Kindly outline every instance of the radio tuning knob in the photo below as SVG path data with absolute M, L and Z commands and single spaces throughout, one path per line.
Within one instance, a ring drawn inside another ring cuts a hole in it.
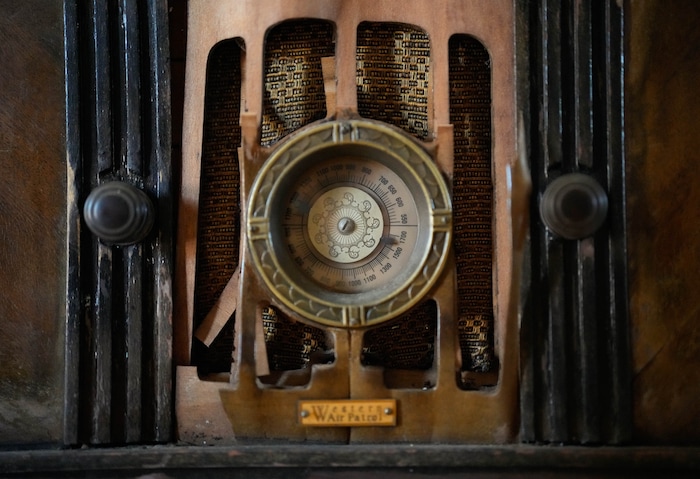
M 86 199 L 83 209 L 83 214 L 85 222 L 90 231 L 102 241 L 107 244 L 118 245 L 127 245 L 136 243 L 144 239 L 149 233 L 153 225 L 155 216 L 153 204 L 145 193 L 132 185 L 118 181 L 113 181 L 103 184 L 93 189 Z
M 608 208 L 608 196 L 597 181 L 590 176 L 580 173 L 564 174 L 550 183 L 544 191 L 539 205 L 540 217 L 546 226 L 557 235 L 565 239 L 580 239 L 590 236 L 595 233 L 605 220 Z

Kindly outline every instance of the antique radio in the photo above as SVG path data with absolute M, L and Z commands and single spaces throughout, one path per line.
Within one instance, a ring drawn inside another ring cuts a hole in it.
M 505 474 L 539 474 L 547 467 L 580 475 L 578 468 L 608 469 L 697 468 L 698 448 L 655 448 L 655 444 L 697 444 L 697 323 L 688 320 L 695 310 L 695 248 L 697 177 L 688 159 L 695 146 L 697 55 L 697 9 L 683 3 L 550 0 L 336 1 L 82 2 L 34 0 L 4 4 L 0 27 L 4 40 L 0 121 L 3 239 L 0 311 L 0 474 L 97 473 L 121 477 L 141 469 L 187 476 L 248 466 L 255 477 L 337 467 L 377 475 L 376 466 L 438 474 L 494 467 Z M 188 35 L 187 80 L 179 76 L 184 34 Z M 180 88 L 185 91 L 182 164 L 177 133 L 182 129 Z M 626 445 L 635 447 L 549 447 L 545 445 Z
M 41 181 L 5 191 L 6 204 L 18 206 L 6 228 L 6 287 L 0 331 L 5 372 L 0 389 L 0 422 L 0 442 L 15 444 L 108 445 L 179 442 L 186 443 L 308 441 L 331 443 L 621 443 L 632 439 L 633 398 L 626 283 L 625 189 L 622 108 L 622 11 L 617 3 L 456 1 L 369 4 L 361 2 L 189 2 L 189 25 L 177 27 L 184 2 L 160 3 L 57 3 L 40 18 L 22 9 L 22 25 L 48 32 L 53 41 L 31 43 L 38 53 L 8 62 L 33 82 L 14 82 L 5 107 L 14 112 L 27 90 L 43 94 L 58 125 L 40 135 L 9 114 L 1 125 L 5 147 L 26 160 L 5 162 L 10 183 L 29 171 Z M 179 88 L 185 90 L 182 164 L 169 132 L 181 130 Z M 184 32 L 188 35 L 187 78 L 181 80 L 176 59 Z M 52 345 L 37 355 L 29 345 L 49 338 Z M 41 156 L 22 138 L 41 139 Z M 39 78 L 55 78 L 50 95 Z M 30 107 L 33 126 L 44 124 Z M 18 16 L 2 27 L 14 32 Z M 48 171 L 42 158 L 61 166 Z M 530 191 L 525 163 L 533 173 Z
M 193 442 L 282 440 L 337 442 L 510 442 L 517 432 L 518 385 L 518 270 L 528 207 L 528 183 L 518 139 L 518 103 L 514 43 L 516 23 L 513 1 L 415 1 L 408 5 L 397 1 L 252 1 L 194 2 L 189 5 L 183 139 L 183 162 L 176 249 L 174 354 L 177 367 L 175 400 L 179 440 Z

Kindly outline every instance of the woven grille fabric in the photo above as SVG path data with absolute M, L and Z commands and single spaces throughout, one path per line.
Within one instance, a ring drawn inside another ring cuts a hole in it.
M 240 180 L 238 150 L 241 142 L 241 132 L 239 123 L 241 78 L 241 50 L 237 40 L 228 40 L 215 45 L 208 58 L 205 96 L 197 241 L 197 264 L 195 278 L 194 328 L 198 327 L 217 300 L 238 265 L 239 259 L 240 198 L 239 187 Z M 193 347 L 193 363 L 199 365 L 203 372 L 229 372 L 232 358 L 234 321 L 232 317 L 208 349 L 196 341 Z
M 357 90 L 358 112 L 363 117 L 385 122 L 395 126 L 422 140 L 429 138 L 428 113 L 428 106 L 430 59 L 430 42 L 426 33 L 421 29 L 408 25 L 396 23 L 362 22 L 357 29 L 357 49 L 356 53 L 357 65 Z
M 269 366 L 271 371 L 281 371 L 296 370 L 304 368 L 316 357 L 331 357 L 333 356 L 322 354 L 330 350 L 324 330 L 299 322 L 293 321 L 272 306 L 262 308 L 262 319 Z M 320 362 L 326 362 L 325 358 Z
M 267 36 L 265 45 L 263 110 L 261 132 L 261 146 L 271 146 L 288 134 L 316 120 L 326 117 L 326 103 L 321 58 L 334 55 L 333 28 L 331 23 L 319 20 L 304 19 L 285 22 L 273 28 Z
M 362 364 L 370 366 L 380 366 L 391 369 L 426 370 L 433 366 L 435 351 L 435 339 L 437 331 L 437 306 L 435 301 L 429 300 L 416 306 L 406 313 L 386 324 L 366 332 L 363 338 L 362 357 Z
M 453 223 L 454 233 L 453 245 L 457 262 L 458 304 L 458 328 L 463 361 L 463 369 L 478 372 L 487 372 L 497 365 L 493 344 L 494 321 L 493 316 L 492 271 L 493 251 L 492 220 L 493 191 L 491 157 L 491 83 L 489 54 L 479 41 L 467 35 L 454 35 L 449 42 L 450 119 L 454 127 Z

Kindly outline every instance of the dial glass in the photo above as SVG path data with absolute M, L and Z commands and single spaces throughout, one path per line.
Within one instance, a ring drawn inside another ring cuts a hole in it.
M 411 139 L 382 124 L 361 120 L 325 122 L 309 128 L 276 149 L 261 168 L 251 188 L 247 220 L 248 239 L 252 260 L 260 276 L 274 296 L 285 306 L 310 321 L 346 327 L 358 327 L 388 320 L 416 304 L 435 282 L 446 261 L 450 235 L 451 210 L 448 192 L 439 171 L 425 151 Z
M 344 157 L 313 164 L 299 179 L 284 200 L 285 212 L 283 221 L 284 243 L 290 256 L 302 273 L 323 287 L 342 293 L 365 292 L 379 287 L 395 280 L 414 251 L 421 225 L 414 197 L 405 181 L 386 165 L 371 159 L 356 157 Z

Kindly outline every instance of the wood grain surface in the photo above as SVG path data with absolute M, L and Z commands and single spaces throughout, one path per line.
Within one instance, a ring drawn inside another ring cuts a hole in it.
M 700 261 L 700 169 L 700 98 L 697 94 L 700 76 L 700 10 L 696 1 L 629 1 L 627 16 L 628 22 L 626 105 L 630 319 L 632 327 L 636 439 L 642 442 L 667 443 L 698 443 L 700 436 L 700 303 L 698 272 Z
M 0 444 L 54 442 L 61 440 L 63 396 L 63 344 L 65 308 L 66 208 L 65 98 L 64 82 L 62 1 L 35 1 L 24 2 L 0 1 L 0 200 L 0 235 L 2 242 L 0 253 L 0 317 Z

